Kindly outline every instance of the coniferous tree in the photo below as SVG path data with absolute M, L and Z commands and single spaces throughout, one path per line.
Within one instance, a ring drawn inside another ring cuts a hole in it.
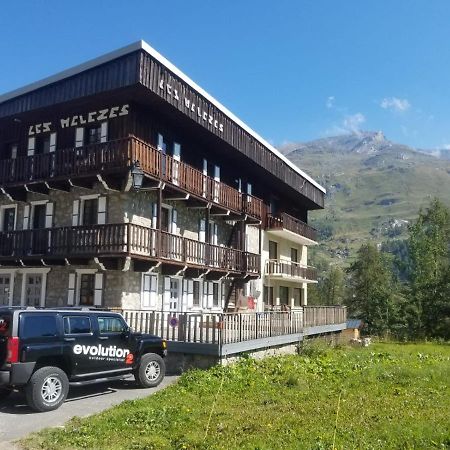
M 363 319 L 366 324 L 369 333 L 374 334 L 383 335 L 387 333 L 391 325 L 395 320 L 395 309 L 394 285 L 388 259 L 384 254 L 378 251 L 374 244 L 368 243 L 362 245 L 358 252 L 356 261 L 352 263 L 349 269 L 350 279 L 350 297 L 347 301 L 349 308 L 349 313 L 354 316 Z

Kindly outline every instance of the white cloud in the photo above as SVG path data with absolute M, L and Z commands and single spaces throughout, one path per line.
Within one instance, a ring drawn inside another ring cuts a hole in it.
M 360 129 L 360 125 L 362 125 L 366 120 L 365 116 L 362 113 L 358 112 L 358 113 L 351 115 L 345 117 L 343 121 L 343 127 L 344 129 L 353 133 L 359 133 Z
M 406 99 L 402 99 L 395 97 L 386 97 L 381 100 L 380 104 L 381 108 L 386 109 L 397 112 L 404 112 L 408 110 L 411 106 L 410 102 Z
M 335 99 L 335 97 L 333 96 L 328 96 L 326 102 L 326 108 L 331 109 L 334 107 Z
M 354 114 L 345 116 L 343 120 L 339 124 L 335 124 L 330 128 L 326 130 L 325 135 L 328 136 L 347 134 L 353 133 L 354 134 L 360 134 L 361 130 L 361 125 L 366 122 L 366 117 L 361 113 L 359 112 Z
M 445 150 L 450 150 L 450 144 L 445 144 L 441 147 Z

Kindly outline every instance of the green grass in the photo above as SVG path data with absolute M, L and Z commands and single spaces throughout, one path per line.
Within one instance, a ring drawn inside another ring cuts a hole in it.
M 388 448 L 415 449 L 450 448 L 450 346 L 443 344 L 376 344 L 368 348 L 325 349 L 314 346 L 307 348 L 303 356 L 291 356 L 271 358 L 260 361 L 249 359 L 228 367 L 218 367 L 205 371 L 196 370 L 184 374 L 178 383 L 145 399 L 125 402 L 119 406 L 98 415 L 84 419 L 74 418 L 65 428 L 44 430 L 22 442 L 27 449 L 93 448 L 102 449 L 331 449 L 335 438 L 335 449 L 384 449 Z M 206 432 L 207 423 L 211 416 L 209 427 Z

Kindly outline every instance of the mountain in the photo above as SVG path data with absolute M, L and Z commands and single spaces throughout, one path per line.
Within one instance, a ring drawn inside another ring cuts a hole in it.
M 380 243 L 389 239 L 406 237 L 407 225 L 417 217 L 419 208 L 428 206 L 432 198 L 437 197 L 450 206 L 450 160 L 444 157 L 432 155 L 386 139 L 382 132 L 362 132 L 320 139 L 305 143 L 289 143 L 280 149 L 289 159 L 315 178 L 327 189 L 325 204 L 325 210 L 310 213 L 310 223 L 319 230 L 322 243 L 318 252 L 328 259 L 349 262 L 363 241 L 370 239 Z

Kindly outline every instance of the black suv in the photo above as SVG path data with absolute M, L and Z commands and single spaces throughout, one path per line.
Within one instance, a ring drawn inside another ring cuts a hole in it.
M 0 307 L 0 401 L 15 389 L 23 389 L 30 407 L 38 411 L 46 411 L 57 409 L 64 401 L 68 393 L 69 386 L 87 384 L 119 378 L 133 374 L 139 387 L 155 387 L 161 382 L 165 374 L 166 341 L 156 336 L 142 334 L 133 332 L 119 313 L 103 310 L 85 308 L 73 309 L 47 309 Z

